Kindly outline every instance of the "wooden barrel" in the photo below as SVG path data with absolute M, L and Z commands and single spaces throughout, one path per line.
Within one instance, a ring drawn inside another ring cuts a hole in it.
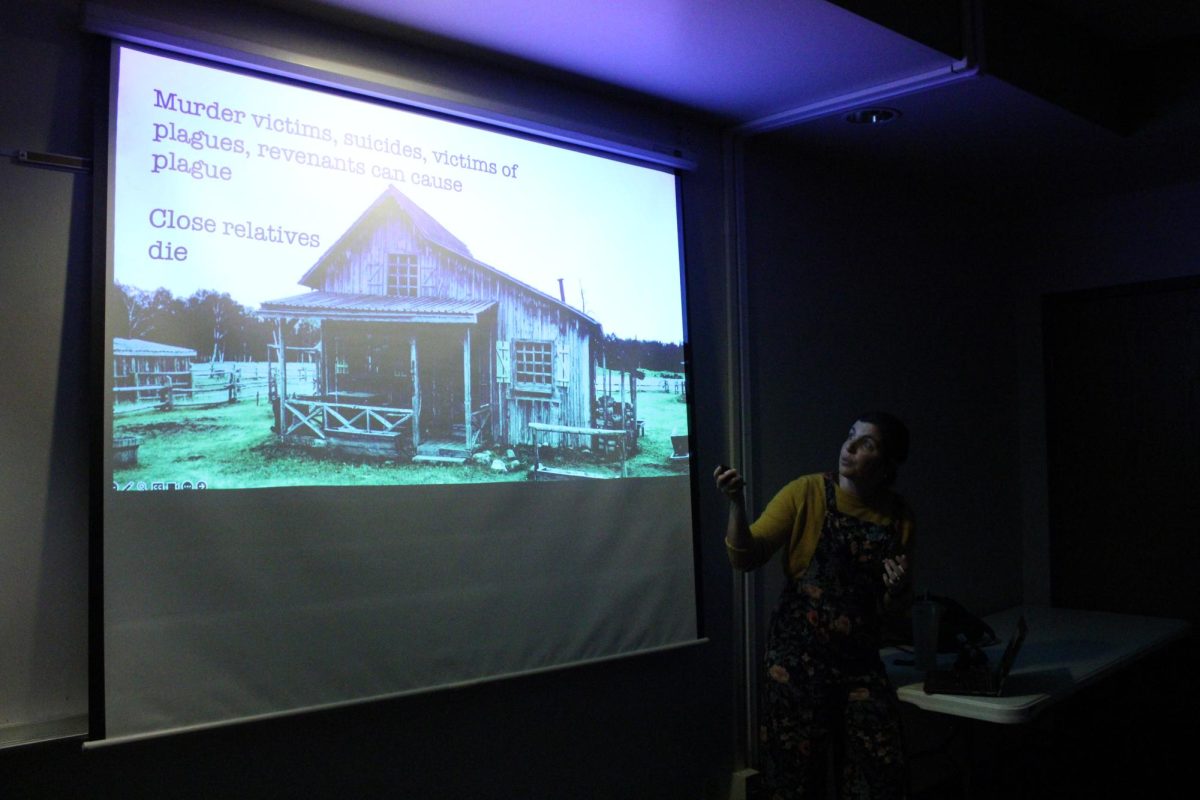
M 142 441 L 142 437 L 134 435 L 116 435 L 113 440 L 113 468 L 129 468 L 137 465 L 137 450 Z

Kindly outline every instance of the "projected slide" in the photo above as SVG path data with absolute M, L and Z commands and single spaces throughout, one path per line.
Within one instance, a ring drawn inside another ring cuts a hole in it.
M 666 476 L 688 473 L 687 413 L 676 179 L 672 174 L 365 101 L 124 48 L 120 55 L 113 168 L 111 277 L 106 318 L 112 370 L 111 484 L 115 490 L 197 490 L 318 485 L 389 485 Z

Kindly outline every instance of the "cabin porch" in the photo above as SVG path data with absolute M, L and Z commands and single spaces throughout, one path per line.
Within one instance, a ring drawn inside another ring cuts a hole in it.
M 284 385 L 277 386 L 276 419 L 276 431 L 289 439 L 387 457 L 411 457 L 416 461 L 463 463 L 480 444 L 491 440 L 490 331 L 482 325 L 380 323 L 322 320 L 317 348 L 317 374 L 309 395 L 290 394 Z M 287 352 L 281 325 L 277 326 L 276 352 Z

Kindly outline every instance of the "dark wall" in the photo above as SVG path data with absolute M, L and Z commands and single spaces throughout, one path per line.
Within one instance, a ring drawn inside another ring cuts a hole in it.
M 1200 183 L 1183 179 L 1179 183 L 1055 203 L 1025 217 L 1011 235 L 1023 245 L 1011 254 L 1011 267 L 1019 287 L 1014 297 L 1020 382 L 1021 516 L 1025 557 L 1025 594 L 1027 602 L 1050 602 L 1050 538 L 1046 460 L 1045 373 L 1042 334 L 1043 297 L 1048 293 L 1070 292 L 1200 275 L 1200 230 L 1191 222 L 1200 203 Z M 1130 429 L 1110 432 L 1114 435 L 1129 434 Z
M 734 757 L 732 582 L 720 539 L 723 508 L 706 492 L 697 507 L 702 547 L 698 570 L 705 642 L 671 651 L 463 688 L 84 751 L 76 737 L 0 749 L 0 779 L 6 797 L 348 797 L 595 798 L 724 796 Z M 0 619 L 4 620 L 0 667 L 0 744 L 29 735 L 81 733 L 87 724 L 87 575 L 91 429 L 97 405 L 89 396 L 92 264 L 93 176 L 29 168 L 7 159 L 0 163 L 0 237 L 7 249 L 0 285 L 6 324 L 0 328 L 0 412 L 8 438 L 0 452 L 0 552 Z M 375 70 L 479 105 L 590 133 L 670 145 L 692 153 L 699 167 L 682 178 L 692 357 L 698 366 L 691 389 L 703 416 L 695 437 L 697 454 L 715 453 L 727 437 L 725 340 L 723 198 L 720 141 L 707 123 L 626 97 L 612 97 L 556 79 L 421 49 L 420 45 L 232 3 L 130 2 L 121 6 L 196 28 Z M 0 98 L 0 147 L 91 156 L 104 139 L 93 131 L 104 115 L 93 107 L 107 94 L 108 42 L 80 31 L 80 5 L 72 0 L 46 0 L 32 7 L 5 2 L 0 23 L 0 66 L 13 80 Z
M 1014 202 L 1003 195 L 965 197 L 937 179 L 907 173 L 904 164 L 866 169 L 822 155 L 810 157 L 783 133 L 750 140 L 747 146 L 747 251 L 754 497 L 760 507 L 785 480 L 801 472 L 830 468 L 848 415 L 875 404 L 895 409 L 911 424 L 914 448 L 897 487 L 912 501 L 918 521 L 917 587 L 949 594 L 984 612 L 1015 603 L 1050 604 L 1050 544 L 1042 306 L 1045 295 L 1200 274 L 1200 231 L 1189 222 L 1200 202 L 1200 184 L 1181 175 L 1177 183 L 1069 194 L 1029 174 L 1027 194 Z M 1133 168 L 1133 145 L 1091 168 L 1122 176 Z M 772 602 L 779 572 L 771 566 L 765 600 Z
M 804 156 L 783 135 L 751 140 L 746 147 L 747 290 L 750 349 L 749 405 L 752 422 L 754 500 L 760 509 L 785 482 L 803 473 L 833 469 L 843 436 L 857 413 L 876 408 L 893 411 L 909 424 L 913 445 L 896 487 L 911 503 L 917 520 L 916 588 L 954 597 L 983 614 L 1021 601 L 1021 542 L 1018 524 L 1017 373 L 1011 281 L 996 244 L 995 223 L 985 209 L 903 175 L 856 170 L 853 165 Z M 767 604 L 773 602 L 780 570 L 768 568 Z
M 0 416 L 6 438 L 0 449 L 0 510 L 0 632 L 0 742 L 6 725 L 74 718 L 76 727 L 86 710 L 87 578 L 89 404 L 87 393 L 90 306 L 91 180 L 89 175 L 26 168 L 5 157 L 0 163 L 0 239 L 5 243 L 0 291 L 4 322 L 0 329 Z M 0 147 L 92 156 L 92 99 L 87 76 L 93 65 L 94 48 L 78 30 L 73 3 L 45 3 L 35 8 L 7 2 L 0 9 L 0 66 L 14 81 L 0 96 Z
M 81 752 L 77 741 L 38 745 L 0 753 L 6 796 L 24 798 L 402 797 L 407 798 L 697 798 L 719 778 L 714 773 L 727 746 L 723 697 L 705 664 L 714 648 L 698 646 L 691 651 L 657 655 L 333 711 L 323 711 Z

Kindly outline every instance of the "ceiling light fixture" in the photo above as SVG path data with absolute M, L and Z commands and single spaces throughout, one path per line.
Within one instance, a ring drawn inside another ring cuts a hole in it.
M 901 116 L 901 112 L 895 109 L 879 107 L 872 107 L 858 109 L 846 115 L 846 121 L 855 124 L 875 125 L 890 122 Z

